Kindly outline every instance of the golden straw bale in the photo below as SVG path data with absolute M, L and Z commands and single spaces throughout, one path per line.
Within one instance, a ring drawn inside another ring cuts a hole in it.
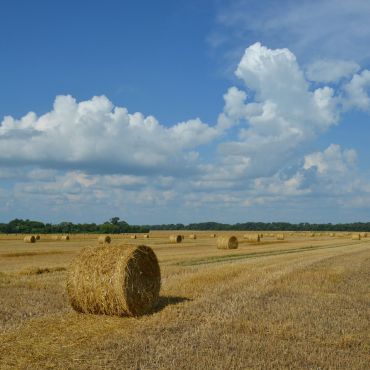
M 99 235 L 98 242 L 100 244 L 107 244 L 111 243 L 111 237 L 108 235 L 101 235 L 100 237 Z
M 151 248 L 143 245 L 137 246 L 105 246 L 94 247 L 86 247 L 71 264 L 67 280 L 67 291 L 71 305 L 77 312 L 123 316 L 138 316 L 150 312 L 158 301 L 161 282 L 160 269 L 156 255 Z
M 361 238 L 365 238 L 369 235 L 365 232 L 361 232 L 363 233 L 360 233 Z
M 260 242 L 260 234 L 247 234 L 247 238 L 249 242 Z
M 40 240 L 40 235 L 37 235 L 35 236 L 36 240 Z
M 210 236 L 211 238 L 215 238 L 216 236 L 216 234 L 212 233 L 214 234 L 210 234 Z
M 137 238 L 136 234 L 132 235 L 129 237 L 132 239 L 136 239 Z
M 69 241 L 70 240 L 70 236 L 68 235 L 62 235 L 60 239 L 60 240 L 65 241 Z
M 284 234 L 277 234 L 276 239 L 279 240 L 284 240 L 285 238 Z
M 352 240 L 361 240 L 361 235 L 359 233 L 356 233 L 352 234 Z
M 145 238 L 149 238 L 149 234 L 144 234 L 143 237 Z
M 197 238 L 196 234 L 190 234 L 189 237 L 189 239 L 197 239 Z
M 220 249 L 234 249 L 238 248 L 238 239 L 234 236 L 219 236 L 217 240 L 217 248 Z
M 170 235 L 169 239 L 171 243 L 181 243 L 183 239 L 182 236 L 183 235 Z
M 57 235 L 52 235 L 51 238 L 53 240 L 58 240 L 61 238 Z
M 24 242 L 27 243 L 35 243 L 36 241 L 36 237 L 33 235 L 28 235 L 24 237 Z

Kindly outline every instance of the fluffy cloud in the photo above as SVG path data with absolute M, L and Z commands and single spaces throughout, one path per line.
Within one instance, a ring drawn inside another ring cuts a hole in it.
M 347 83 L 344 87 L 345 98 L 344 99 L 343 104 L 346 109 L 356 108 L 365 111 L 370 111 L 370 98 L 368 94 L 368 90 L 370 89 L 370 71 L 364 69 L 362 72 L 354 75 L 349 83 Z
M 247 103 L 248 97 L 246 92 L 235 87 L 230 88 L 224 97 L 225 101 L 224 111 L 219 118 L 219 127 L 229 127 L 242 122 L 237 141 L 223 143 L 220 147 L 221 153 L 225 156 L 242 156 L 250 158 L 249 176 L 263 176 L 274 173 L 291 158 L 301 144 L 313 139 L 319 134 L 338 122 L 337 101 L 332 88 L 327 86 L 311 91 L 310 86 L 298 64 L 294 55 L 287 49 L 281 49 L 271 50 L 257 43 L 247 48 L 239 64 L 235 73 L 244 83 L 247 89 L 253 93 L 254 101 Z
M 160 170 L 175 168 L 180 165 L 186 165 L 187 152 L 191 149 L 211 141 L 218 135 L 218 131 L 196 119 L 180 123 L 168 128 L 159 124 L 153 116 L 144 117 L 141 113 L 129 114 L 125 108 L 116 107 L 104 96 L 94 97 L 90 100 L 77 103 L 75 99 L 70 96 L 58 96 L 55 101 L 53 110 L 39 117 L 34 113 L 30 113 L 18 120 L 9 116 L 4 118 L 0 126 L 0 162 L 8 164 L 31 164 L 46 167 L 57 167 L 74 168 L 113 172 L 130 172 L 155 169 Z

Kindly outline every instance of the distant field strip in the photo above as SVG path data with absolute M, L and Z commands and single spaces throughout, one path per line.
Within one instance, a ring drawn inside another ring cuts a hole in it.
M 181 261 L 173 264 L 179 266 L 189 266 L 209 264 L 224 262 L 263 257 L 280 255 L 296 253 L 305 252 L 323 249 L 329 249 L 362 244 L 361 242 L 354 242 L 350 243 L 346 243 L 335 245 L 327 245 L 311 246 L 299 248 L 291 249 L 282 249 L 273 251 L 255 252 L 235 255 L 231 254 L 226 255 L 222 256 L 212 256 L 204 258 L 194 259 L 185 261 Z

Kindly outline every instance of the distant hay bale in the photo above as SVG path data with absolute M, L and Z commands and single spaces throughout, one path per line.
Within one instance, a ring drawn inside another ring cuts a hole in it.
M 143 237 L 145 238 L 149 238 L 149 234 L 144 234 Z
M 196 234 L 190 234 L 189 237 L 189 239 L 197 239 L 197 238 Z
M 172 243 L 181 243 L 183 239 L 182 235 L 170 235 L 169 240 Z
M 136 234 L 132 235 L 129 237 L 132 239 L 136 239 L 137 238 Z
M 277 234 L 276 237 L 277 240 L 284 240 L 285 238 L 284 234 Z
M 315 233 L 310 233 L 310 237 L 315 237 Z
M 52 235 L 51 238 L 53 240 L 58 240 L 61 238 L 57 235 Z
M 367 238 L 368 234 L 365 232 L 361 232 L 363 233 L 360 233 L 361 238 Z
M 101 235 L 98 239 L 98 243 L 101 244 L 110 244 L 111 242 L 111 237 L 108 235 Z
M 36 237 L 33 235 L 28 235 L 24 237 L 24 242 L 27 243 L 35 243 L 36 241 Z
M 236 237 L 234 236 L 219 236 L 217 240 L 217 248 L 220 249 L 237 249 L 238 247 L 238 241 Z
M 250 242 L 260 242 L 260 234 L 247 234 L 247 240 Z
M 215 238 L 216 236 L 216 234 L 212 233 L 214 234 L 210 234 L 210 236 L 211 238 Z
M 77 312 L 123 316 L 139 316 L 150 312 L 158 301 L 161 282 L 160 269 L 156 255 L 151 248 L 143 245 L 137 246 L 105 246 L 94 247 L 86 247 L 72 263 L 67 280 L 67 291 L 71 305 Z
M 336 234 L 334 233 L 330 233 L 329 236 L 331 237 L 335 237 Z
M 35 236 L 36 240 L 40 240 L 40 235 L 37 235 Z
M 62 235 L 60 239 L 60 240 L 65 241 L 69 241 L 70 240 L 70 236 L 68 235 Z
M 356 233 L 357 234 L 352 234 L 352 240 L 361 240 L 361 235 Z

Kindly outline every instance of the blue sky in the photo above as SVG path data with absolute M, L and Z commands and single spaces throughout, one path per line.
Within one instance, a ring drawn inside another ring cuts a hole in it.
M 136 224 L 209 221 L 232 222 L 254 221 L 333 222 L 369 221 L 370 207 L 370 167 L 368 162 L 370 131 L 370 52 L 368 48 L 370 4 L 367 0 L 265 1 L 250 0 L 228 1 L 204 0 L 179 3 L 172 1 L 26 1 L 14 0 L 1 3 L 0 45 L 0 222 L 17 217 L 51 221 L 100 222 L 115 216 Z

